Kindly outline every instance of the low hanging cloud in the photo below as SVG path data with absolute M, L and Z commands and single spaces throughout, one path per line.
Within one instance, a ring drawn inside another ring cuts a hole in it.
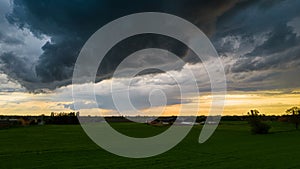
M 116 112 L 120 109 L 124 111 L 118 111 L 123 115 L 145 115 L 140 110 L 148 109 L 150 108 L 184 104 L 191 104 L 197 102 L 200 96 L 195 91 L 195 84 L 199 84 L 198 87 L 199 92 L 208 91 L 207 85 L 201 86 L 204 82 L 209 82 L 209 78 L 202 63 L 195 64 L 187 64 L 183 66 L 183 69 L 179 70 L 172 70 L 157 74 L 146 74 L 127 79 L 123 77 L 104 80 L 91 86 L 91 84 L 76 84 L 73 86 L 76 90 L 76 98 L 75 100 L 77 108 L 73 103 L 67 103 L 61 104 L 66 108 L 75 110 L 80 109 L 90 109 L 99 108 Z M 71 102 L 73 101 L 71 93 L 72 88 L 70 85 L 65 87 L 62 87 L 56 90 L 56 94 L 53 99 L 57 101 Z M 122 102 L 115 102 L 112 95 L 114 94 L 123 93 L 120 95 L 116 95 L 122 97 L 128 91 L 129 101 L 138 112 L 132 110 L 129 104 L 125 100 L 128 98 L 120 98 Z M 89 92 L 91 87 L 94 87 L 95 95 L 97 104 L 92 100 L 90 100 Z M 191 72 L 193 72 L 195 79 L 191 79 Z M 130 80 L 130 86 L 126 83 Z M 201 79 L 204 81 L 197 81 Z

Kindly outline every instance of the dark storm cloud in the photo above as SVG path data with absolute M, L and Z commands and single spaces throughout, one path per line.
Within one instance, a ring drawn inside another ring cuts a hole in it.
M 0 68 L 0 70 L 4 72 L 6 74 L 11 78 L 15 79 L 19 78 L 25 81 L 32 82 L 32 83 L 36 82 L 35 77 L 28 75 L 32 75 L 35 73 L 32 71 L 32 67 L 29 67 L 32 65 L 25 64 L 29 62 L 24 58 L 21 58 L 17 57 L 12 53 L 5 53 L 0 56 L 0 64 L 4 65 L 4 66 Z
M 283 24 L 277 24 L 276 27 L 274 27 L 270 33 L 269 32 L 268 38 L 262 45 L 258 46 L 252 51 L 248 54 L 247 53 L 246 57 L 250 56 L 267 55 L 273 54 L 278 52 L 282 52 L 291 48 L 298 45 L 299 43 L 299 38 L 296 37 L 296 33 L 294 33 L 292 28 L 286 25 L 288 24 L 284 23 L 281 23 Z
M 238 90 L 255 89 L 263 89 L 286 88 L 300 86 L 300 81 L 296 80 L 293 84 L 285 82 L 287 73 L 285 72 L 294 72 L 291 74 L 295 75 L 295 72 L 299 72 L 298 68 L 300 64 L 300 38 L 295 31 L 295 28 L 290 25 L 289 22 L 300 16 L 299 9 L 300 1 L 294 1 L 290 0 L 284 1 L 279 0 L 275 1 L 265 0 L 267 1 L 250 1 L 243 3 L 237 4 L 236 7 L 229 11 L 219 18 L 217 25 L 217 30 L 212 39 L 213 43 L 220 54 L 226 56 L 231 57 L 235 61 L 228 66 L 228 77 L 233 83 L 237 83 L 245 89 L 241 89 L 236 86 Z M 253 84 L 253 88 L 248 86 Z
M 268 38 L 263 44 L 258 46 L 253 50 L 249 53 L 248 53 L 239 60 L 236 63 L 232 70 L 233 72 L 266 70 L 272 68 L 286 68 L 286 66 L 291 64 L 291 62 L 300 62 L 300 47 L 298 50 L 297 48 L 300 44 L 300 38 L 293 32 L 292 28 L 284 24 L 279 24 L 273 29 L 271 33 L 269 33 Z M 255 57 L 260 57 L 257 59 L 253 58 Z
M 22 65 L 16 69 L 12 68 L 10 62 L 4 61 L 5 66 L 2 68 L 4 72 L 9 72 L 8 75 L 30 90 L 45 88 L 53 89 L 60 86 L 70 84 L 74 64 L 78 54 L 85 41 L 98 29 L 105 24 L 121 16 L 138 12 L 157 11 L 170 13 L 181 16 L 197 25 L 208 35 L 212 35 L 215 29 L 215 23 L 218 17 L 233 7 L 237 1 L 235 0 L 213 1 L 209 0 L 205 1 L 192 0 L 184 1 L 175 0 L 161 1 L 130 1 L 129 3 L 124 1 L 101 1 L 97 0 L 85 1 L 68 1 L 54 0 L 42 1 L 28 0 L 24 1 L 20 0 L 13 0 L 13 12 L 8 14 L 7 18 L 10 23 L 17 25 L 20 29 L 27 28 L 37 37 L 41 37 L 44 35 L 51 37 L 51 41 L 47 42 L 42 48 L 44 52 L 39 58 L 33 69 L 28 70 Z M 100 72 L 100 76 L 105 76 L 113 71 L 120 61 L 128 54 L 139 49 L 147 47 L 157 47 L 167 49 L 183 57 L 187 49 L 177 42 L 164 37 L 155 36 L 150 38 L 144 36 L 129 39 L 128 42 L 115 47 L 105 59 Z M 192 61 L 193 59 L 187 57 L 186 61 Z M 24 70 L 22 73 L 18 70 Z
M 41 80 L 39 79 L 35 76 L 35 72 L 34 65 L 28 64 L 31 61 L 26 58 L 17 57 L 14 53 L 5 53 L 1 55 L 0 56 L 0 65 L 2 65 L 0 68 L 0 73 L 2 73 L 6 74 L 9 80 L 14 81 L 16 80 L 21 84 L 27 87 L 28 91 L 35 92 L 39 93 L 44 92 L 48 89 L 52 90 L 56 88 L 56 86 L 59 86 L 66 83 L 70 83 L 70 80 L 58 81 L 52 82 L 51 84 L 41 83 Z M 34 86 L 39 86 L 40 88 L 38 89 Z
M 138 12 L 155 11 L 171 13 L 184 18 L 195 24 L 210 37 L 218 52 L 226 59 L 231 57 L 233 61 L 225 65 L 230 90 L 239 89 L 243 86 L 235 83 L 244 84 L 254 83 L 247 89 L 252 89 L 256 86 L 266 88 L 274 83 L 272 78 L 283 79 L 278 77 L 287 71 L 296 72 L 296 67 L 300 66 L 300 36 L 295 32 L 295 28 L 288 24 L 293 19 L 300 16 L 298 9 L 300 1 L 283 0 L 239 1 L 232 0 L 220 1 L 199 1 L 195 0 L 181 1 L 177 0 L 159 1 L 132 1 L 128 3 L 124 1 L 39 1 L 27 0 L 29 1 L 14 0 L 13 5 L 13 11 L 7 15 L 7 20 L 21 29 L 27 28 L 37 37 L 47 36 L 52 39 L 42 46 L 43 53 L 38 58 L 35 64 L 26 64 L 28 59 L 19 56 L 15 53 L 5 54 L 1 58 L 1 70 L 11 78 L 16 80 L 30 91 L 39 91 L 44 88 L 52 90 L 58 87 L 70 84 L 74 65 L 81 48 L 89 37 L 102 26 L 109 22 L 122 16 Z M 187 62 L 196 63 L 200 61 L 186 46 L 171 38 L 158 35 L 146 34 L 131 37 L 119 43 L 109 51 L 102 63 L 98 72 L 98 80 L 109 78 L 120 62 L 128 55 L 138 50 L 151 47 L 166 49 L 180 56 Z M 16 39 L 9 39 L 0 30 L 0 42 L 17 46 L 21 42 Z M 284 87 L 281 81 L 275 87 Z M 157 73 L 152 71 L 146 71 L 142 73 Z M 260 82 L 267 84 L 256 85 Z M 12 58 L 8 58 L 11 54 Z
M 22 44 L 24 43 L 20 40 L 9 36 L 7 36 L 2 32 L 0 32 L 0 43 L 4 43 L 10 45 L 15 45 Z
M 288 49 L 292 45 L 296 45 L 296 39 L 292 37 L 286 37 L 287 33 L 292 36 L 291 28 L 287 27 L 287 23 L 299 15 L 298 8 L 300 5 L 300 1 L 272 1 L 268 0 L 264 1 L 250 1 L 246 3 L 239 3 L 236 7 L 219 18 L 219 22 L 217 24 L 218 29 L 217 32 L 213 38 L 214 43 L 216 47 L 220 53 L 226 52 L 234 50 L 233 48 L 233 44 L 228 44 L 228 43 L 220 45 L 219 41 L 222 37 L 231 36 L 240 37 L 240 42 L 242 46 L 244 42 L 251 43 L 256 40 L 254 39 L 260 38 L 254 35 L 262 35 L 262 33 L 267 33 L 269 37 L 267 42 L 253 50 L 248 56 L 253 55 L 270 54 L 276 52 Z
M 274 29 L 277 25 L 286 23 L 295 17 L 299 15 L 298 6 L 299 8 L 300 2 L 298 1 L 288 0 L 284 1 L 280 0 L 264 0 L 266 1 L 260 0 L 249 1 L 242 3 L 237 4 L 236 7 L 226 13 L 219 18 L 217 25 L 218 28 L 216 36 L 225 36 L 229 34 L 232 35 L 242 35 L 246 37 L 261 32 Z

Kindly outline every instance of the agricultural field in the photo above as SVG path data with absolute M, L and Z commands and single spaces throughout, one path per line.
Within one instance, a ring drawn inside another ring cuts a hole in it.
M 272 126 L 270 134 L 260 135 L 254 135 L 250 133 L 249 125 L 245 122 L 221 122 L 213 136 L 206 142 L 202 144 L 198 144 L 198 138 L 202 126 L 195 126 L 184 140 L 170 151 L 154 157 L 138 159 L 120 157 L 110 153 L 102 149 L 90 140 L 79 125 L 55 125 L 33 126 L 4 129 L 0 130 L 0 169 L 21 168 L 26 168 L 30 169 L 39 168 L 82 168 L 86 169 L 91 168 L 202 168 L 206 169 L 231 168 L 251 168 L 255 169 L 260 168 L 300 168 L 300 131 L 296 131 L 293 125 L 288 123 L 272 122 L 268 122 Z M 121 132 L 131 136 L 140 137 L 148 137 L 164 131 L 167 127 L 150 126 L 145 124 L 123 123 L 113 123 L 112 126 Z

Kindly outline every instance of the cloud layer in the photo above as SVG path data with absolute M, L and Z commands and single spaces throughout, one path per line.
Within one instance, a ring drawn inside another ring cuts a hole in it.
M 119 17 L 137 12 L 154 11 L 166 12 L 178 15 L 187 19 L 197 25 L 206 33 L 210 36 L 214 31 L 217 17 L 222 15 L 226 11 L 233 7 L 236 2 L 228 0 L 223 2 L 199 1 L 166 1 L 146 2 L 136 1 L 128 3 L 121 1 L 75 1 L 71 3 L 67 1 L 46 1 L 42 2 L 30 1 L 14 0 L 11 5 L 12 11 L 7 12 L 5 18 L 12 25 L 22 30 L 29 30 L 36 38 L 43 39 L 45 36 L 50 38 L 42 45 L 36 47 L 42 48 L 42 52 L 33 63 L 22 66 L 22 62 L 28 62 L 32 57 L 28 58 L 24 58 L 12 50 L 6 52 L 1 55 L 1 61 L 3 65 L 1 69 L 4 73 L 16 80 L 22 85 L 30 91 L 38 90 L 44 88 L 52 90 L 61 86 L 70 84 L 70 80 L 72 75 L 74 64 L 81 48 L 87 39 L 98 29 L 105 24 Z M 100 67 L 99 76 L 107 77 L 126 56 L 140 49 L 152 47 L 167 49 L 181 57 L 186 56 L 187 48 L 180 43 L 170 38 L 157 35 L 143 35 L 130 38 L 118 44 L 108 53 L 104 62 Z M 0 36 L 4 44 L 17 43 L 19 40 L 10 39 Z M 187 57 L 188 62 L 193 60 Z M 31 65 L 30 69 L 27 65 Z
M 300 15 L 298 11 L 299 2 L 290 0 L 284 1 L 279 0 L 271 1 L 237 1 L 233 0 L 217 1 L 198 1 L 194 0 L 182 1 L 173 0 L 161 2 L 160 1 L 150 2 L 132 1 L 128 3 L 124 1 L 72 1 L 53 1 L 15 0 L 10 2 L 1 1 L 0 32 L 0 71 L 5 74 L 7 79 L 11 79 L 23 86 L 29 91 L 39 92 L 53 89 L 70 84 L 74 65 L 79 52 L 84 43 L 94 32 L 107 23 L 119 17 L 137 12 L 154 11 L 166 12 L 180 16 L 195 24 L 208 35 L 221 56 L 225 67 L 229 90 L 251 90 L 297 88 L 300 84 L 300 80 L 298 67 L 300 62 L 300 33 L 299 29 Z M 142 35 L 129 38 L 119 43 L 108 53 L 99 70 L 99 80 L 110 77 L 117 66 L 127 55 L 144 48 L 154 47 L 166 49 L 178 55 L 188 62 L 195 64 L 201 61 L 194 59 L 194 55 L 184 45 L 173 39 L 157 35 Z M 205 81 L 207 77 L 200 77 L 198 85 L 208 90 L 210 85 Z

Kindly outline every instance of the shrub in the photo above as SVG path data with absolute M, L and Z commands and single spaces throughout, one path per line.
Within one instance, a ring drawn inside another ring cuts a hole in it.
M 259 121 L 253 124 L 249 124 L 251 125 L 251 132 L 254 134 L 268 134 L 269 132 L 269 128 L 270 130 L 271 126 L 265 123 Z
M 261 119 L 261 115 L 259 115 L 259 111 L 257 110 L 251 110 L 249 114 L 249 111 L 248 114 L 249 117 L 248 121 L 251 127 L 251 132 L 254 134 L 265 134 L 269 133 L 269 128 L 270 130 L 271 126 L 267 124 L 262 122 Z

